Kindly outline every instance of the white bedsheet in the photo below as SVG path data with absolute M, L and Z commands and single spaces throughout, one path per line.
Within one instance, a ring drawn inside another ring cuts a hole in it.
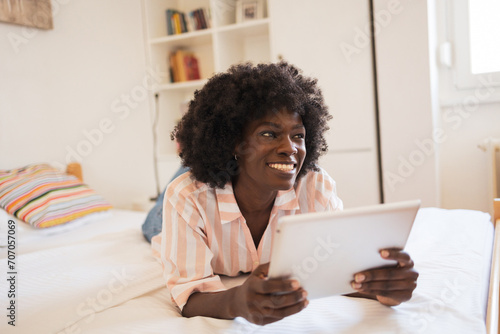
M 164 285 L 160 265 L 152 258 L 149 244 L 143 239 L 140 228 L 146 214 L 128 211 L 114 210 L 112 216 L 57 235 L 41 237 L 31 230 L 18 231 L 18 242 L 21 255 L 17 256 L 18 271 L 16 327 L 8 326 L 5 315 L 1 316 L 0 333 L 244 333 L 485 333 L 484 323 L 493 230 L 489 215 L 478 211 L 427 209 L 420 209 L 406 249 L 411 253 L 420 274 L 417 288 L 411 301 L 391 309 L 371 300 L 338 296 L 314 300 L 300 313 L 263 327 L 250 324 L 243 319 L 224 320 L 201 317 L 183 318 L 176 307 L 171 304 L 170 297 Z M 1 309 L 6 313 L 7 286 L 2 278 L 0 289 Z M 244 277 L 223 280 L 228 286 L 243 282 Z M 1 259 L 0 268 L 6 268 L 6 259 Z

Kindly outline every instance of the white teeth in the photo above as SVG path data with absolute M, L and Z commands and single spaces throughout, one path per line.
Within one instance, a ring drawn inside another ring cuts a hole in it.
M 269 164 L 269 168 L 270 166 L 271 168 L 283 171 L 290 171 L 294 169 L 294 165 L 292 164 L 284 164 L 272 163 L 274 164 Z

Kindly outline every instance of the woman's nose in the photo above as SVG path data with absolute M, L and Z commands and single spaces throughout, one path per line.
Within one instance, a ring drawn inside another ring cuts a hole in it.
M 278 148 L 278 154 L 285 154 L 289 156 L 296 154 L 298 151 L 295 144 L 290 138 L 286 137 L 280 141 Z

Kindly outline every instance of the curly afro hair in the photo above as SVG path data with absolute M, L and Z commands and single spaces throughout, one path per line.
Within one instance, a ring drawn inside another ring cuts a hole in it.
M 227 72 L 218 74 L 209 79 L 202 89 L 195 92 L 194 99 L 190 101 L 188 110 L 170 136 L 177 140 L 181 148 L 180 155 L 183 165 L 189 167 L 194 178 L 213 187 L 223 188 L 238 171 L 237 162 L 234 157 L 234 150 L 241 142 L 245 127 L 249 122 L 263 117 L 270 111 L 284 108 L 300 114 L 306 131 L 306 156 L 297 178 L 298 179 L 311 170 L 318 170 L 317 163 L 319 156 L 327 151 L 327 145 L 324 134 L 329 128 L 327 123 L 331 118 L 316 79 L 305 77 L 297 67 L 283 61 L 278 63 L 252 65 L 248 63 L 233 65 Z

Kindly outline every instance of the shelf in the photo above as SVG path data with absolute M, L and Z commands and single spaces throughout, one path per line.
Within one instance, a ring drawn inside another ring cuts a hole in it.
M 168 44 L 173 47 L 186 45 L 187 44 L 205 44 L 211 42 L 212 32 L 229 33 L 239 34 L 245 36 L 260 35 L 268 32 L 269 18 L 252 21 L 232 24 L 213 29 L 212 28 L 194 31 L 180 34 L 164 36 L 151 39 L 149 42 L 152 45 Z
M 269 62 L 271 58 L 269 33 L 271 20 L 267 17 L 248 21 L 235 23 L 236 19 L 235 11 L 236 5 L 235 0 L 142 0 L 144 4 L 144 17 L 146 24 L 147 32 L 146 48 L 148 52 L 148 65 L 152 68 L 157 68 L 162 75 L 161 80 L 152 93 L 157 95 L 158 114 L 157 149 L 158 163 L 162 164 L 162 171 L 169 170 L 168 163 L 176 167 L 179 163 L 179 159 L 175 153 L 177 149 L 176 145 L 170 141 L 170 133 L 185 111 L 186 104 L 193 99 L 195 91 L 201 89 L 214 74 L 227 70 L 231 66 L 235 64 L 248 61 L 257 62 Z M 167 35 L 166 16 L 166 9 L 176 9 L 182 12 L 186 13 L 197 8 L 210 8 L 213 24 L 210 28 L 171 35 Z M 197 59 L 201 80 L 197 80 L 171 83 L 170 78 L 172 72 L 169 56 L 178 50 L 183 50 L 193 53 Z M 263 3 L 267 7 L 267 0 Z
M 183 46 L 187 44 L 206 44 L 211 42 L 212 34 L 212 29 L 202 29 L 204 30 L 199 30 L 185 33 L 154 38 L 148 42 L 152 45 L 163 45 L 167 44 L 172 47 Z
M 263 34 L 268 32 L 269 23 L 271 19 L 267 18 L 262 19 L 240 23 L 231 24 L 217 28 L 215 32 L 240 34 L 243 36 L 247 36 L 258 35 Z
M 206 83 L 207 79 L 203 79 L 199 80 L 195 80 L 182 82 L 163 84 L 159 86 L 156 90 L 156 92 L 164 91 L 189 90 L 200 88 Z

